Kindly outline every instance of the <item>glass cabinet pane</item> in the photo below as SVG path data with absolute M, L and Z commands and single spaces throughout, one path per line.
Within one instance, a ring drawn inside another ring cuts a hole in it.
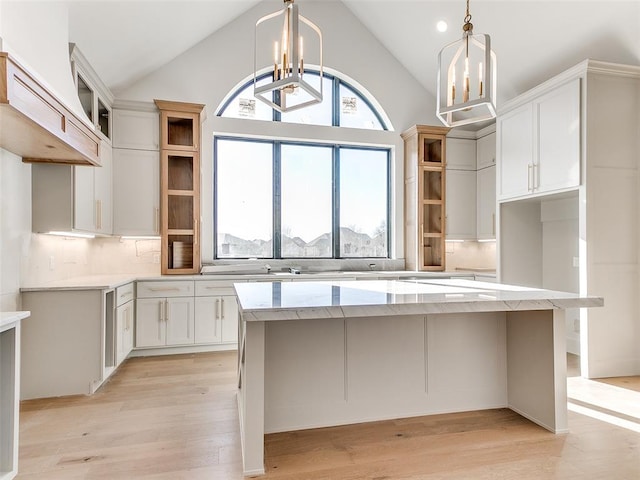
M 92 123 L 94 122 L 93 113 L 93 91 L 79 74 L 77 77 L 77 87 L 78 95 L 82 107 L 84 112 Z

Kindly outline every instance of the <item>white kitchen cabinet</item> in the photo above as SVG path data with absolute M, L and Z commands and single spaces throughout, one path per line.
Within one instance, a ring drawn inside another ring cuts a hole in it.
M 138 282 L 138 287 L 136 305 L 136 348 L 154 347 L 178 345 L 188 345 L 194 343 L 194 281 L 150 281 L 148 282 Z
M 495 223 L 496 217 L 496 165 L 477 170 L 477 239 L 495 239 L 496 233 L 496 227 Z
M 140 299 L 136 300 L 136 348 L 178 345 L 188 345 L 194 343 L 194 297 L 168 297 L 166 298 Z
M 154 151 L 159 151 L 159 124 L 160 126 L 159 113 L 153 103 L 137 108 L 145 108 L 145 110 L 139 110 L 125 109 L 116 107 L 113 111 L 113 124 L 114 128 L 113 141 L 114 148 L 139 150 Z
M 477 139 L 477 169 L 479 170 L 496 164 L 496 132 L 491 133 Z
M 160 176 L 159 131 L 160 126 L 159 113 L 154 103 L 136 102 L 119 102 L 114 108 L 113 163 L 114 193 L 113 214 L 114 218 L 113 233 L 119 235 L 142 236 L 160 236 Z
M 82 53 L 75 44 L 70 44 L 70 61 L 72 73 L 76 87 L 79 100 L 84 112 L 95 128 L 95 130 L 103 140 L 108 140 L 110 145 L 112 134 L 112 107 L 114 100 L 114 96 L 97 74 Z
M 535 190 L 541 192 L 550 192 L 580 185 L 580 80 L 576 79 L 542 96 L 535 102 L 537 117 L 537 162 L 535 184 Z
M 102 167 L 93 169 L 94 175 L 94 196 L 93 198 L 95 210 L 94 231 L 97 233 L 110 235 L 112 232 L 112 173 L 113 169 L 112 154 L 112 146 L 103 140 L 101 146 Z M 77 169 L 82 167 L 73 167 Z
M 136 299 L 136 319 L 135 342 L 135 347 L 143 347 L 166 346 L 166 326 L 164 320 L 165 298 L 151 298 L 149 299 Z
M 195 311 L 195 344 L 212 343 L 237 343 L 238 313 L 238 307 L 232 282 L 227 281 L 198 281 L 196 285 L 195 292 L 196 296 Z
M 533 106 L 530 102 L 500 117 L 497 120 L 497 154 L 500 167 L 498 171 L 500 188 L 499 192 L 500 198 L 507 198 L 527 195 L 531 192 L 533 164 L 534 160 L 533 115 Z
M 56 289 L 45 288 L 22 290 L 22 307 L 32 312 L 29 321 L 22 323 L 21 383 L 21 400 L 68 395 L 93 394 L 113 372 L 116 366 L 116 349 L 117 341 L 115 323 L 116 305 L 114 299 L 114 288 Z
M 634 375 L 640 374 L 639 326 L 640 320 L 638 261 L 640 222 L 637 207 L 639 201 L 638 174 L 640 147 L 638 140 L 638 109 L 632 106 L 640 91 L 640 67 L 586 60 L 501 106 L 501 117 L 509 115 L 527 105 L 534 106 L 540 121 L 538 152 L 540 163 L 539 185 L 550 193 L 537 195 L 535 199 L 499 198 L 497 259 L 498 277 L 501 282 L 576 292 L 605 297 L 604 308 L 581 310 L 578 323 L 567 314 L 566 339 L 568 348 L 581 352 L 581 374 L 588 378 Z M 499 142 L 497 165 L 499 174 L 510 159 L 501 154 Z M 562 170 L 547 179 L 546 170 L 556 168 Z M 498 137 L 503 136 L 498 118 Z
M 158 151 L 150 151 L 115 148 L 113 162 L 113 233 L 117 235 L 156 236 L 160 235 L 160 160 Z
M 134 284 L 132 282 L 116 288 L 116 366 L 121 364 L 127 357 L 133 348 L 134 315 Z
M 447 213 L 446 222 L 446 236 L 448 240 L 472 239 L 476 238 L 476 170 L 451 170 L 447 169 L 446 180 L 446 209 Z
M 446 146 L 447 151 L 446 174 L 446 239 L 451 240 L 464 240 L 475 239 L 476 233 L 476 140 L 469 138 L 453 138 L 448 135 Z
M 195 297 L 195 344 L 218 343 L 237 343 L 238 309 L 237 302 L 235 296 L 217 296 L 213 297 Z
M 116 308 L 116 326 L 117 336 L 116 343 L 117 347 L 116 360 L 116 365 L 120 364 L 126 359 L 133 347 L 133 341 L 134 303 L 131 301 Z
M 456 138 L 447 136 L 446 145 L 446 164 L 447 170 L 451 169 L 460 170 L 476 170 L 476 139 Z
M 580 183 L 580 79 L 574 79 L 500 116 L 497 121 L 498 141 L 497 154 L 499 166 L 499 196 L 503 199 L 554 192 L 577 187 Z
M 222 340 L 222 317 L 220 313 L 220 302 L 222 297 L 195 297 L 195 344 L 208 343 L 220 343 Z
M 38 164 L 32 165 L 32 230 L 40 234 L 52 231 L 75 232 L 110 235 L 112 231 L 112 146 L 102 139 L 101 144 L 102 167 Z

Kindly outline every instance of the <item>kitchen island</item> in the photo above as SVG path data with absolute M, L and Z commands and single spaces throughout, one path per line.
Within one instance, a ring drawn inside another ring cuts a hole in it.
M 379 280 L 366 281 L 325 281 L 297 283 L 268 282 L 234 284 L 240 311 L 239 336 L 238 400 L 245 476 L 264 473 L 264 434 L 269 433 L 441 413 L 507 407 L 554 433 L 567 432 L 565 323 L 564 309 L 603 306 L 603 299 L 562 292 L 456 279 L 405 281 Z

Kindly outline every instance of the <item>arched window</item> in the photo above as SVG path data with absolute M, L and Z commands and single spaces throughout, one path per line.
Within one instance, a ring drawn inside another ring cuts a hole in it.
M 374 108 L 371 102 L 356 88 L 337 76 L 324 73 L 323 78 L 323 99 L 321 103 L 290 112 L 280 113 L 254 97 L 253 93 L 254 85 L 252 79 L 241 86 L 229 96 L 217 113 L 219 117 L 239 118 L 330 126 L 336 126 L 374 130 L 389 130 L 384 120 L 384 116 Z M 305 72 L 310 83 L 319 86 L 320 76 L 316 71 Z M 258 85 L 267 83 L 272 80 L 271 74 L 267 73 L 258 78 Z
M 233 134 L 214 136 L 214 250 L 216 259 L 269 258 L 273 259 L 390 258 L 391 148 L 353 142 L 316 141 L 307 137 L 299 139 L 245 137 Z M 323 102 L 286 113 L 280 113 L 254 97 L 253 79 L 243 83 L 229 94 L 216 113 L 220 117 L 282 122 L 378 131 L 389 130 L 388 118 L 359 89 L 333 74 L 324 74 L 323 79 Z M 316 72 L 304 72 L 319 85 L 321 76 Z M 271 74 L 265 74 L 257 80 L 259 84 L 271 81 Z

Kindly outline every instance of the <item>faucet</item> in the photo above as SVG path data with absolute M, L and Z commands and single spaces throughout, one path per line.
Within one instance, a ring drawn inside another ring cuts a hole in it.
M 288 269 L 290 273 L 295 274 L 301 274 L 300 269 L 292 267 L 289 267 Z

